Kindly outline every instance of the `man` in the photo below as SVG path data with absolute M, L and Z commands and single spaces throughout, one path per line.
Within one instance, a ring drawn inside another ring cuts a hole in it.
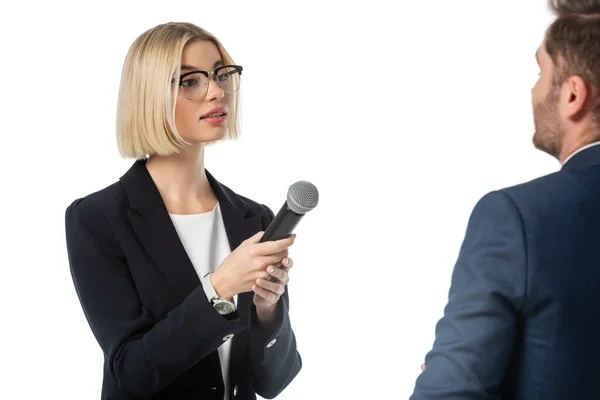
M 536 148 L 558 159 L 563 164 L 559 171 L 526 183 L 489 193 L 482 197 L 473 210 L 452 276 L 448 302 L 443 316 L 436 326 L 436 338 L 432 349 L 425 358 L 425 368 L 417 380 L 411 400 L 440 399 L 486 399 L 569 400 L 600 399 L 600 37 L 600 0 L 555 0 L 548 3 L 556 16 L 536 54 L 541 76 L 532 91 L 535 126 L 533 141 Z

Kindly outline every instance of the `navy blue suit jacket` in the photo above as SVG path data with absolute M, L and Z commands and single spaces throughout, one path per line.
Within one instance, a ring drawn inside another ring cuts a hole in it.
M 452 276 L 448 302 L 443 315 L 436 327 L 436 338 L 432 349 L 425 358 L 426 367 L 417 380 L 411 400 L 453 399 L 568 400 L 600 399 L 600 145 L 582 150 L 569 159 L 558 172 L 518 185 L 489 193 L 482 197 L 473 210 Z
M 66 209 L 66 235 L 71 274 L 86 318 L 104 354 L 104 370 L 101 399 L 152 400 L 190 399 L 223 400 L 224 390 L 218 348 L 227 340 L 232 340 L 230 362 L 231 400 L 255 400 L 257 392 L 263 398 L 275 398 L 289 385 L 301 369 L 302 363 L 289 317 L 289 295 L 287 289 L 278 301 L 277 316 L 274 326 L 266 331 L 258 322 L 252 291 L 238 295 L 238 319 L 228 319 L 218 314 L 208 301 L 200 281 L 171 221 L 161 196 L 146 168 L 144 159 L 135 162 L 126 174 L 117 182 L 99 191 L 74 201 Z M 234 250 L 244 240 L 267 227 L 275 216 L 270 208 L 233 192 L 206 171 L 207 178 L 219 202 L 230 247 Z

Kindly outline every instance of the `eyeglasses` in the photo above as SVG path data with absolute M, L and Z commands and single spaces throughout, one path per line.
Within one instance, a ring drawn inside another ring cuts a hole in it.
M 201 100 L 208 94 L 209 78 L 212 78 L 226 94 L 235 93 L 240 88 L 240 77 L 244 67 L 237 65 L 226 65 L 216 68 L 213 72 L 209 72 L 200 70 L 188 72 L 180 76 L 179 81 L 179 85 L 185 97 L 189 100 Z M 175 79 L 171 81 L 174 83 Z

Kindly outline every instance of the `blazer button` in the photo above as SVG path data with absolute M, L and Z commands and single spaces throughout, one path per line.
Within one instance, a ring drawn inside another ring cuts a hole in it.
M 233 334 L 229 334 L 225 336 L 222 339 L 223 342 L 225 342 L 231 339 L 234 335 Z
M 238 390 L 238 385 L 235 385 L 233 391 L 233 395 L 234 397 L 237 396 Z
M 273 346 L 277 340 L 278 339 L 273 339 L 272 341 L 267 344 L 267 348 L 269 348 Z

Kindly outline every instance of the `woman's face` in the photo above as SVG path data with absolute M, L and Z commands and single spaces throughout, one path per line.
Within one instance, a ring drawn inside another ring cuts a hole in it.
M 206 93 L 204 98 L 197 100 L 189 100 L 184 93 L 184 88 L 180 87 L 176 102 L 175 115 L 175 125 L 182 138 L 192 143 L 217 141 L 223 138 L 226 131 L 228 114 L 235 94 L 226 94 L 211 76 L 208 80 L 208 87 L 198 85 L 200 76 L 198 73 L 184 78 L 184 86 L 188 93 Z M 203 70 L 209 72 L 222 65 L 221 56 L 215 44 L 209 41 L 194 41 L 186 45 L 183 51 L 181 74 L 183 75 L 191 71 Z M 207 116 L 215 113 L 225 113 L 220 116 Z

